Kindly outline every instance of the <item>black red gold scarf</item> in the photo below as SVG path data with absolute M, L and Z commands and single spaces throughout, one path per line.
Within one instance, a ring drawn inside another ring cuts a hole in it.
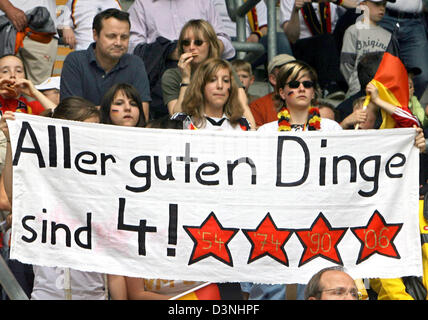
M 311 107 L 309 108 L 308 119 L 306 125 L 309 131 L 312 131 L 319 130 L 321 127 L 320 123 L 321 121 L 319 110 L 317 107 Z M 290 114 L 286 106 L 282 107 L 278 114 L 278 131 L 291 131 L 291 126 L 290 122 L 291 118 Z

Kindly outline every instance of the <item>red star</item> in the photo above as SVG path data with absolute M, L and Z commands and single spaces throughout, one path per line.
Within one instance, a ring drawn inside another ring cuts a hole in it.
M 389 257 L 400 259 L 400 256 L 393 242 L 403 224 L 402 223 L 394 224 L 387 224 L 381 214 L 376 209 L 366 226 L 350 228 L 351 230 L 361 243 L 361 247 L 356 265 L 367 259 L 372 255 L 376 253 Z
M 245 235 L 251 243 L 252 246 L 250 255 L 248 260 L 248 264 L 267 255 L 288 267 L 288 259 L 284 247 L 285 244 L 292 234 L 292 230 L 284 229 L 278 229 L 272 219 L 270 213 L 268 213 L 256 229 L 242 229 Z
M 211 212 L 207 219 L 202 223 L 200 227 L 188 226 L 182 226 L 194 242 L 193 250 L 188 264 L 190 265 L 207 257 L 211 256 L 224 263 L 230 266 L 234 266 L 231 255 L 227 245 L 234 236 L 239 230 L 235 228 L 225 228 L 224 229 L 213 212 Z
M 296 233 L 300 241 L 304 248 L 304 251 L 299 263 L 299 267 L 312 260 L 320 256 L 324 258 L 340 265 L 344 265 L 338 251 L 337 246 L 348 228 L 332 228 L 330 224 L 321 212 L 312 225 L 310 229 L 304 229 L 296 230 Z

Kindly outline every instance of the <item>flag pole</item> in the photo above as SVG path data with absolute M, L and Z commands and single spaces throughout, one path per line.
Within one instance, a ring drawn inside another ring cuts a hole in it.
M 364 100 L 363 106 L 363 110 L 366 110 L 368 105 L 370 101 L 370 95 L 366 95 L 365 102 Z M 355 130 L 358 130 L 359 128 L 359 123 L 357 123 L 355 127 Z

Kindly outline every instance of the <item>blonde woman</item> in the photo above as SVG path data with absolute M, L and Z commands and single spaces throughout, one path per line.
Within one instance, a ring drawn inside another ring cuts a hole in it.
M 178 41 L 177 46 L 179 58 L 178 63 L 178 67 L 166 70 L 162 77 L 162 83 L 163 99 L 168 108 L 169 113 L 172 115 L 183 110 L 182 105 L 185 93 L 190 85 L 193 75 L 200 64 L 209 59 L 216 58 L 220 58 L 220 49 L 219 40 L 213 28 L 207 21 L 200 19 L 191 20 L 184 25 L 181 31 Z M 248 102 L 244 88 L 242 88 L 238 77 L 234 74 L 236 81 L 239 85 L 238 96 L 246 117 L 250 121 L 252 129 L 255 125 L 254 119 L 248 106 Z

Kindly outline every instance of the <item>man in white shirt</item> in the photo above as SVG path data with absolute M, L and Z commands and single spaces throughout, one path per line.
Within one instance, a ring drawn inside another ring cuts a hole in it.
M 86 50 L 91 43 L 94 42 L 92 24 L 94 18 L 98 13 L 110 8 L 122 9 L 118 0 L 96 0 L 86 1 L 68 0 L 63 12 L 58 18 L 58 29 L 62 30 L 64 39 L 71 49 L 80 50 Z
M 49 43 L 44 43 L 33 40 L 26 36 L 23 42 L 23 47 L 19 49 L 18 54 L 23 61 L 27 74 L 27 78 L 35 84 L 39 84 L 49 77 L 50 77 L 52 72 L 54 63 L 56 58 L 58 41 L 54 36 Z M 44 7 L 49 11 L 52 22 L 56 25 L 56 0 L 34 0 L 30 1 L 26 0 L 0 0 L 0 16 L 5 15 L 12 23 L 15 28 L 18 32 L 24 31 L 28 24 L 26 12 L 37 7 Z

